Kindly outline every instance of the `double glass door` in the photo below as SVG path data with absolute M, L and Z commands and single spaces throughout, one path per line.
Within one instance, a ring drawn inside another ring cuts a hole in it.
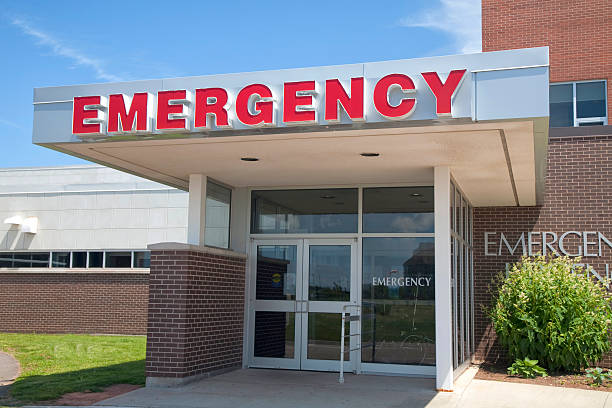
M 349 239 L 294 239 L 290 240 L 260 240 L 252 242 L 251 265 L 249 344 L 250 367 L 261 367 L 327 371 L 339 371 L 341 327 L 341 313 L 346 305 L 358 305 L 358 289 L 356 261 L 356 241 Z M 345 342 L 344 369 L 348 371 L 355 370 L 358 359 L 358 352 L 349 353 L 349 349 L 355 349 L 359 340 L 358 335 L 348 336 Z M 346 335 L 359 333 L 359 321 L 345 323 Z M 353 313 L 357 313 L 355 306 L 350 308 Z

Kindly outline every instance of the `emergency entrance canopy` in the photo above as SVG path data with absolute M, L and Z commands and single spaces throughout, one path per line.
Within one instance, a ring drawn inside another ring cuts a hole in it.
M 452 56 L 297 69 L 167 79 L 42 88 L 35 88 L 33 142 L 45 146 L 186 190 L 190 174 L 204 174 L 232 186 L 272 186 L 382 184 L 401 182 L 431 183 L 434 166 L 447 165 L 474 205 L 535 205 L 542 193 L 548 123 L 548 48 L 538 48 Z M 378 153 L 377 158 L 364 158 L 361 153 Z M 240 160 L 255 157 L 257 162 Z

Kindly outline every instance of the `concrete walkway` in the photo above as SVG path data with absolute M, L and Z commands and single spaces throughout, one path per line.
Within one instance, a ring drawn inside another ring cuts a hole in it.
M 433 380 L 398 377 L 361 375 L 362 376 L 347 375 L 345 384 L 337 384 L 337 374 L 293 371 L 248 369 L 236 371 L 177 388 L 144 388 L 103 401 L 90 408 L 113 407 L 192 408 L 233 408 L 237 407 L 260 408 L 321 408 L 325 407 L 336 408 L 346 407 L 357 408 L 520 408 L 528 407 L 547 408 L 612 408 L 612 398 L 608 392 L 478 380 L 472 380 L 477 369 L 470 369 L 457 380 L 455 393 L 435 393 Z
M 6 395 L 8 391 L 8 386 L 14 382 L 17 378 L 19 376 L 20 368 L 18 361 L 15 358 L 8 354 L 0 351 L 0 397 Z

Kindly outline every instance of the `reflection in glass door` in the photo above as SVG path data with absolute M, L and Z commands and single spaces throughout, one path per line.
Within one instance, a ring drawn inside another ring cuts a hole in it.
M 339 369 L 341 314 L 345 305 L 357 304 L 356 261 L 356 248 L 354 240 L 310 240 L 259 241 L 254 243 L 253 252 L 257 257 L 253 282 L 255 291 L 251 311 L 252 343 L 251 366 L 335 371 Z M 359 339 L 355 336 L 346 341 L 345 370 L 355 370 L 355 361 L 351 362 L 348 350 L 355 347 Z M 353 327 L 346 326 L 346 333 L 356 332 L 360 328 L 355 322 Z
M 251 356 L 253 365 L 277 368 L 287 368 L 300 369 L 300 350 L 297 341 L 301 332 L 301 319 L 296 319 L 300 304 L 297 300 L 297 294 L 302 292 L 301 279 L 296 278 L 302 274 L 297 271 L 301 268 L 302 248 L 302 242 L 298 240 L 278 242 L 270 241 L 263 244 L 254 245 L 255 271 L 254 293 L 251 297 L 251 320 L 252 352 Z

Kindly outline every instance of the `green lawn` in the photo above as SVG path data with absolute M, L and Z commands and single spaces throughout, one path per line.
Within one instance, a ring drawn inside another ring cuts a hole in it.
M 21 375 L 11 387 L 11 399 L 22 402 L 31 402 L 55 399 L 66 393 L 90 390 L 96 392 L 109 385 L 122 383 L 142 385 L 145 381 L 145 358 L 146 336 L 106 336 L 72 335 L 18 334 L 0 333 L 0 350 L 10 353 L 18 359 L 22 370 Z

